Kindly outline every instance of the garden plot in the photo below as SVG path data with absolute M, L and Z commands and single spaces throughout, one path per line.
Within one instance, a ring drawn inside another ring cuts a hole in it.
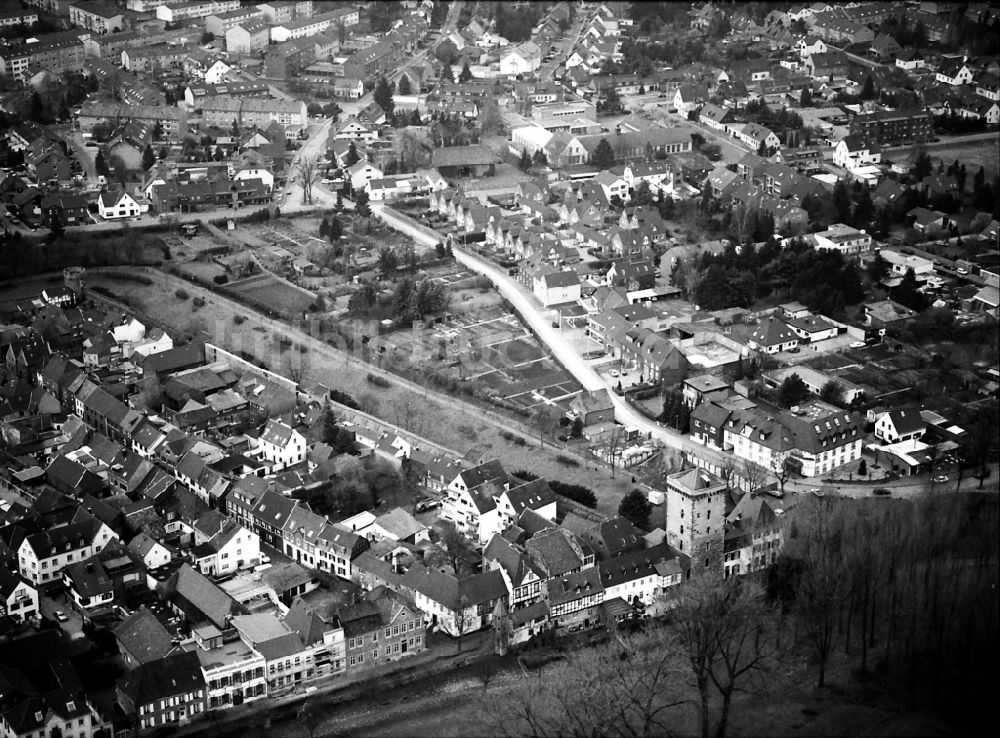
M 274 310 L 283 313 L 302 313 L 316 300 L 315 295 L 305 290 L 287 284 L 265 274 L 252 277 L 234 282 L 227 285 L 228 289 L 245 296 L 258 303 L 270 307 Z

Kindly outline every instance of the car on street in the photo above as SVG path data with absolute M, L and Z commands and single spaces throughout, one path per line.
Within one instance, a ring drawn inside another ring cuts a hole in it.
M 946 475 L 939 475 L 934 477 L 933 477 L 932 481 L 939 484 L 948 482 L 950 478 Z
M 54 613 L 54 617 L 60 622 L 66 622 L 70 619 L 64 612 L 60 610 L 56 610 Z
M 957 274 L 962 275 L 968 275 L 969 273 L 968 269 L 962 268 L 960 267 L 955 270 Z
M 811 494 L 817 497 L 822 497 L 824 496 L 822 490 L 818 488 L 813 488 L 809 490 Z
M 866 344 L 864 341 L 854 341 L 849 344 L 850 349 L 857 349 L 864 348 Z
M 889 489 L 881 487 L 872 489 L 875 496 L 887 496 L 891 495 L 891 491 Z
M 617 377 L 619 376 L 619 372 L 615 369 L 611 369 L 608 374 L 612 377 Z

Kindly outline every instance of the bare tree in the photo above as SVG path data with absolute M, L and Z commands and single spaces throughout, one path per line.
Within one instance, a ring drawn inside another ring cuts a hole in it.
M 731 454 L 727 454 L 719 469 L 719 476 L 726 485 L 727 489 L 731 490 L 736 477 L 737 458 Z
M 676 638 L 679 650 L 686 662 L 700 701 L 700 719 L 703 738 L 711 736 L 712 707 L 718 700 L 719 708 L 714 735 L 718 738 L 725 738 L 733 696 L 737 689 L 744 689 L 750 677 L 766 670 L 776 641 L 768 635 L 773 622 L 773 614 L 759 585 L 755 581 L 734 577 L 723 579 L 717 576 L 705 576 L 686 585 L 670 615 L 670 628 Z
M 806 640 L 819 667 L 817 687 L 825 686 L 826 669 L 849 586 L 848 575 L 845 569 L 841 547 L 843 532 L 843 516 L 837 514 L 837 501 L 824 498 L 807 502 L 799 517 L 803 522 L 804 533 L 799 540 L 805 558 L 801 572 L 795 583 L 795 611 Z
M 452 521 L 442 520 L 439 524 L 441 534 L 439 542 L 441 549 L 440 559 L 449 566 L 456 577 L 460 576 L 465 567 L 465 562 L 473 550 L 469 541 L 458 529 Z
M 761 465 L 747 459 L 742 463 L 739 475 L 742 479 L 745 485 L 746 493 L 752 496 L 757 495 L 766 486 L 769 474 L 766 468 Z
M 309 367 L 309 356 L 308 352 L 299 351 L 294 353 L 290 353 L 286 355 L 283 363 L 283 372 L 286 377 L 297 384 L 301 383 L 304 376 Z
M 542 404 L 535 412 L 535 422 L 539 432 L 539 437 L 540 445 L 544 447 L 546 436 L 552 437 L 559 426 L 558 422 L 560 415 L 558 409 L 546 404 Z
M 661 631 L 628 637 L 596 647 L 571 652 L 565 660 L 538 673 L 538 677 L 521 680 L 511 689 L 495 695 L 484 705 L 483 716 L 487 734 L 510 736 L 571 736 L 582 738 L 613 736 L 646 738 L 675 735 L 679 709 L 688 703 L 683 688 L 683 662 L 678 658 L 676 647 Z
M 773 471 L 779 483 L 781 495 L 784 496 L 785 486 L 786 483 L 797 469 L 797 463 L 791 456 L 786 454 L 779 460 L 775 460 Z
M 320 179 L 317 157 L 307 157 L 303 156 L 296 161 L 294 168 L 296 176 L 300 178 L 303 192 L 302 203 L 311 205 L 313 202 L 312 193 L 314 184 Z
M 469 613 L 470 605 L 468 596 L 463 592 L 458 599 L 458 608 L 455 614 L 454 620 L 456 636 L 457 653 L 461 653 L 462 648 L 463 638 L 473 624 L 474 616 Z

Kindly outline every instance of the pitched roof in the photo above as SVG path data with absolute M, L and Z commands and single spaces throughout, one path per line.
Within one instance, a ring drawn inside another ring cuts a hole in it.
M 580 567 L 583 562 L 583 553 L 581 548 L 572 533 L 561 528 L 554 528 L 550 527 L 535 534 L 526 544 L 526 549 L 534 562 L 549 576 L 558 576 L 563 573 Z
M 150 610 L 143 606 L 114 629 L 114 633 L 120 645 L 124 649 L 137 661 L 141 664 L 162 659 L 170 652 L 173 647 L 170 634 Z
M 789 329 L 785 322 L 773 316 L 769 316 L 765 322 L 757 326 L 751 334 L 750 339 L 760 345 L 768 347 L 798 341 L 798 337 Z
M 895 408 L 888 412 L 889 418 L 898 434 L 903 435 L 917 431 L 925 428 L 925 423 L 918 410 L 902 408 Z
M 245 609 L 227 593 L 185 562 L 172 577 L 174 591 L 207 619 L 220 628 L 225 627 L 228 617 L 232 614 L 239 614 Z
M 158 660 L 142 664 L 119 680 L 119 688 L 128 695 L 136 707 L 150 704 L 158 700 L 204 690 L 205 684 L 200 661 L 195 651 L 177 653 Z

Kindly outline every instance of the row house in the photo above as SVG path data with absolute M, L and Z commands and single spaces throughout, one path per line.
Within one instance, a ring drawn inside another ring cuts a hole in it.
M 194 525 L 194 546 L 192 550 L 195 565 L 201 573 L 210 576 L 223 576 L 234 573 L 239 570 L 257 565 L 261 559 L 259 536 L 233 520 L 220 521 L 211 529 L 205 530 L 204 526 Z
M 498 602 L 507 602 L 507 586 L 500 571 L 492 570 L 459 579 L 452 575 L 428 568 L 420 564 L 415 564 L 401 577 L 404 590 L 412 594 L 415 607 L 423 613 L 425 625 L 454 637 L 459 637 L 479 630 L 490 625 Z
M 239 0 L 190 0 L 186 2 L 174 3 L 164 3 L 156 8 L 156 19 L 170 23 L 176 23 L 183 20 L 202 18 L 235 10 L 241 6 Z
M 618 598 L 634 609 L 650 608 L 668 592 L 669 588 L 679 585 L 686 569 L 686 558 L 676 554 L 665 541 L 657 545 L 636 551 L 626 552 L 599 562 L 598 567 L 604 592 L 604 603 Z
M 204 624 L 191 629 L 195 642 L 184 645 L 184 651 L 197 655 L 204 681 L 208 710 L 223 709 L 263 698 L 267 693 L 267 661 L 263 655 L 255 651 L 240 639 L 234 628 L 224 633 L 214 624 Z
M 165 656 L 161 659 L 140 665 L 119 679 L 115 689 L 116 702 L 138 732 L 185 724 L 208 708 L 206 685 L 200 663 L 196 653 L 182 652 Z
M 390 590 L 380 586 L 367 593 L 361 602 L 339 608 L 337 615 L 344 632 L 346 661 L 347 669 L 353 670 L 395 661 L 425 649 L 425 623 L 420 609 L 407 594 Z

